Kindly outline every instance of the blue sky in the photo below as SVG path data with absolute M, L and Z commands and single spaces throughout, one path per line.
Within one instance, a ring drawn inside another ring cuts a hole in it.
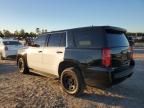
M 144 0 L 0 0 L 0 30 L 7 29 L 11 31 L 12 32 L 16 30 L 24 29 L 29 32 L 31 31 L 35 31 L 35 28 L 40 27 L 38 28 L 48 29 L 48 31 L 79 27 L 85 26 L 89 26 L 93 25 L 97 26 L 102 25 L 108 25 L 117 26 L 125 28 L 130 32 L 144 32 Z

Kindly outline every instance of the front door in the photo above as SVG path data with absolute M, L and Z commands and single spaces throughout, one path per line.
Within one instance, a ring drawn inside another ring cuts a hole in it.
M 32 68 L 33 69 L 42 71 L 42 61 L 43 49 L 44 49 L 46 45 L 47 35 L 42 35 L 38 36 L 38 37 L 34 42 L 33 46 L 28 48 L 27 56 L 27 60 L 29 68 Z

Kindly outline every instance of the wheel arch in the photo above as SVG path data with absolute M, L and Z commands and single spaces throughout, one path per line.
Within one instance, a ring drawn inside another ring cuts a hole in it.
M 60 78 L 62 71 L 63 73 L 63 70 L 70 67 L 74 67 L 80 71 L 83 78 L 84 76 L 79 62 L 75 60 L 66 60 L 62 61 L 59 65 L 58 70 L 58 74 Z
M 21 55 L 23 54 L 19 54 L 17 56 L 17 61 L 16 59 L 17 63 L 18 66 L 18 62 L 19 58 L 21 58 L 22 57 L 27 65 L 27 55 L 25 54 Z

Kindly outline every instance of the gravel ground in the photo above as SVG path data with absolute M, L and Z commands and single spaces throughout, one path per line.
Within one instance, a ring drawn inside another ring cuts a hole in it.
M 140 56 L 136 61 L 136 66 L 134 70 L 134 72 L 135 72 L 133 76 L 122 83 L 111 88 L 105 90 L 89 87 L 88 86 L 83 95 L 79 97 L 75 97 L 68 95 L 62 90 L 58 80 L 53 77 L 48 77 L 48 78 L 40 76 L 35 74 L 31 74 L 25 75 L 18 73 L 16 69 L 16 65 L 15 61 L 7 60 L 9 61 L 1 61 L 0 64 L 0 108 L 39 108 L 60 107 L 81 108 L 96 108 L 94 107 L 103 108 L 144 108 L 144 86 L 143 82 L 144 78 L 144 56 Z

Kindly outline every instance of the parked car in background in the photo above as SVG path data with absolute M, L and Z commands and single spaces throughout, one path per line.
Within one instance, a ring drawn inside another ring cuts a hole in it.
M 132 36 L 128 36 L 128 39 L 130 46 L 134 46 L 135 42 L 133 37 Z
M 1 37 L 0 42 L 0 59 L 2 59 L 2 60 L 7 58 L 10 57 L 18 55 L 17 54 L 18 49 L 22 48 L 23 46 L 18 40 L 8 39 L 2 39 Z
M 71 29 L 52 32 L 40 35 L 34 42 L 32 46 L 22 49 L 18 51 L 17 61 L 18 67 L 19 72 L 24 73 L 34 72 L 43 75 L 51 74 L 59 77 L 63 90 L 69 94 L 76 96 L 82 93 L 84 89 L 86 84 L 89 85 L 98 87 L 102 88 L 105 87 L 109 87 L 115 84 L 117 84 L 123 81 L 129 77 L 133 74 L 133 69 L 134 65 L 132 63 L 133 57 L 132 59 L 130 46 L 125 34 L 126 33 L 125 29 L 115 27 L 107 26 L 100 26 L 96 27 L 88 27 Z

